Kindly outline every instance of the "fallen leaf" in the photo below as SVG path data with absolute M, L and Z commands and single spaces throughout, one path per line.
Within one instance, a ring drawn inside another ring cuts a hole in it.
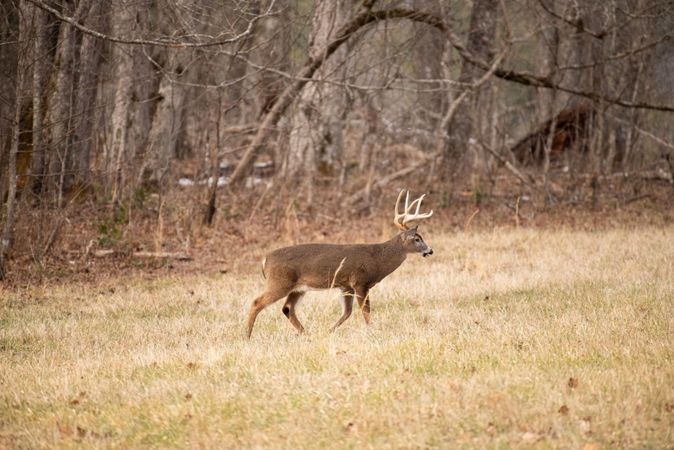
M 78 436 L 81 438 L 85 437 L 87 433 L 87 430 L 79 426 L 76 427 Z
M 187 368 L 190 369 L 196 369 L 197 365 L 196 363 L 192 362 L 191 362 L 187 364 Z
M 589 417 L 583 417 L 579 422 L 579 427 L 582 433 L 587 434 L 591 434 L 591 418 Z
M 563 415 L 568 415 L 569 411 L 569 409 L 566 405 L 562 405 L 559 409 L 558 412 Z
M 573 377 L 570 377 L 568 381 L 568 387 L 571 388 L 577 388 L 579 383 L 578 384 L 578 379 Z
M 191 393 L 187 393 L 184 397 L 185 400 L 188 401 L 192 399 L 193 397 Z
M 58 429 L 61 435 L 62 434 L 64 436 L 71 436 L 73 432 L 71 428 L 67 425 L 58 425 Z
M 542 437 L 537 434 L 532 432 L 524 432 L 522 436 L 522 440 L 527 443 L 531 443 L 535 442 L 541 438 Z
M 74 399 L 70 401 L 70 405 L 73 405 L 74 406 L 79 404 L 81 402 L 77 399 Z

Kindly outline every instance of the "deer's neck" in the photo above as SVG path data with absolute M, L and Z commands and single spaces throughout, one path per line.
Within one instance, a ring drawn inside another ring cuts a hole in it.
M 394 238 L 381 244 L 380 261 L 380 267 L 386 276 L 395 270 L 405 261 L 407 254 L 402 244 L 402 240 L 400 235 L 396 235 Z

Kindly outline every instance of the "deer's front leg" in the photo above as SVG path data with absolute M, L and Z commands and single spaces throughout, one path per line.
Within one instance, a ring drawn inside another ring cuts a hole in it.
M 332 332 L 344 322 L 351 315 L 353 302 L 353 297 L 354 295 L 353 290 L 346 289 L 342 291 L 341 299 L 343 310 L 342 316 L 340 318 L 331 329 Z
M 369 295 L 369 290 L 364 287 L 355 287 L 355 294 L 360 308 L 363 314 L 364 319 L 367 325 L 369 323 L 370 308 Z

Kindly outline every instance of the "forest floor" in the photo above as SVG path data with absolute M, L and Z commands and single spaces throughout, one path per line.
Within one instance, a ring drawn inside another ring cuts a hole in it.
M 592 227 L 496 227 L 426 233 L 435 255 L 425 259 L 412 257 L 372 291 L 372 324 L 366 328 L 358 311 L 333 334 L 327 331 L 340 314 L 335 292 L 308 293 L 298 313 L 309 333 L 298 337 L 277 304 L 260 313 L 252 340 L 245 339 L 243 321 L 248 303 L 264 286 L 258 268 L 185 273 L 161 272 L 104 278 L 0 287 L 0 447 L 37 448 L 52 447 L 381 448 L 439 447 L 444 448 L 668 448 L 674 441 L 674 224 L 662 223 Z
M 122 206 L 120 215 L 112 218 L 108 203 L 91 195 L 71 199 L 64 209 L 23 207 L 19 214 L 15 239 L 5 289 L 22 289 L 37 285 L 59 285 L 72 282 L 107 283 L 114 286 L 119 278 L 131 276 L 150 278 L 184 275 L 233 273 L 237 274 L 258 273 L 261 259 L 271 248 L 307 242 L 332 242 L 336 243 L 375 242 L 390 238 L 396 231 L 391 222 L 397 189 L 374 193 L 370 199 L 347 206 L 348 194 L 318 188 L 311 203 L 300 193 L 290 190 L 282 185 L 276 190 L 261 187 L 240 193 L 233 199 L 225 189 L 219 192 L 215 217 L 211 226 L 203 224 L 204 189 L 175 189 L 162 196 L 144 191 L 135 192 Z M 434 217 L 421 225 L 422 234 L 432 242 L 436 235 L 518 228 L 528 229 L 598 231 L 619 228 L 666 227 L 674 224 L 674 197 L 671 183 L 663 181 L 622 180 L 618 179 L 594 193 L 589 182 L 563 185 L 569 193 L 546 206 L 541 199 L 518 193 L 518 188 L 509 181 L 480 198 L 466 189 L 458 189 L 449 199 L 443 192 L 430 190 L 424 202 L 424 208 L 434 209 Z M 185 255 L 189 258 L 171 257 L 165 258 L 139 257 L 140 253 L 149 254 Z

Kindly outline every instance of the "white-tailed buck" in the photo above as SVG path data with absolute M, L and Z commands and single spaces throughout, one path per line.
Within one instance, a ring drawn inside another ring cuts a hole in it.
M 403 231 L 384 243 L 370 244 L 337 245 L 333 244 L 307 244 L 281 248 L 270 253 L 262 260 L 262 271 L 267 281 L 265 292 L 254 300 L 250 307 L 247 324 L 248 337 L 250 338 L 257 315 L 266 307 L 282 298 L 287 296 L 282 311 L 292 324 L 302 334 L 304 330 L 295 313 L 295 307 L 307 290 L 338 288 L 342 291 L 341 300 L 343 308 L 342 315 L 332 328 L 333 331 L 351 315 L 354 295 L 362 311 L 366 323 L 369 323 L 370 307 L 368 293 L 371 288 L 399 267 L 406 258 L 409 253 L 419 253 L 424 257 L 433 254 L 432 250 L 417 232 L 417 226 L 411 227 L 409 222 L 429 218 L 433 212 L 419 213 L 424 195 L 409 203 L 409 191 L 405 196 L 405 208 L 399 213 L 400 202 L 405 191 L 401 191 L 396 202 L 394 224 Z

